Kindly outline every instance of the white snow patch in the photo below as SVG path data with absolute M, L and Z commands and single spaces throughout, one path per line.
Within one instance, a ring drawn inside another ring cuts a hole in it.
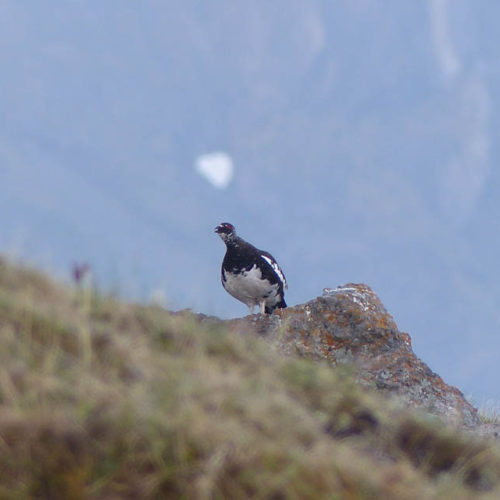
M 221 189 L 225 189 L 230 183 L 233 177 L 234 169 L 232 158 L 226 152 L 213 152 L 211 153 L 203 154 L 197 157 L 195 163 L 195 167 L 197 172 L 216 188 Z
M 355 303 L 359 305 L 364 311 L 368 311 L 370 309 L 369 302 L 365 294 L 361 292 L 356 288 L 352 287 L 344 287 L 340 286 L 334 289 L 328 288 L 323 288 L 323 294 L 328 295 L 344 293 Z

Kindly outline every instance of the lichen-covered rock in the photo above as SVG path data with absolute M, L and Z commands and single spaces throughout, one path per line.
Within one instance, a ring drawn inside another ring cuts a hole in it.
M 277 311 L 271 315 L 254 315 L 230 322 L 236 327 L 252 329 L 263 335 L 275 338 L 285 352 L 297 352 L 317 360 L 326 360 L 334 365 L 349 364 L 355 367 L 359 380 L 364 384 L 397 396 L 406 404 L 424 409 L 450 423 L 471 427 L 479 424 L 477 410 L 466 400 L 458 389 L 447 384 L 412 352 L 410 335 L 399 331 L 395 322 L 374 292 L 365 284 L 348 284 L 334 289 L 325 289 L 323 295 L 304 304 Z

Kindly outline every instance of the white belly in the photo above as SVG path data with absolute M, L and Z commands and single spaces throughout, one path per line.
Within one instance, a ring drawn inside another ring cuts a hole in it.
M 223 285 L 227 292 L 237 299 L 244 303 L 249 307 L 255 306 L 264 302 L 269 306 L 273 306 L 279 301 L 278 296 L 278 284 L 273 285 L 266 279 L 262 280 L 262 274 L 259 268 L 254 265 L 250 270 L 238 275 L 234 275 L 229 273 L 225 273 L 226 282 Z

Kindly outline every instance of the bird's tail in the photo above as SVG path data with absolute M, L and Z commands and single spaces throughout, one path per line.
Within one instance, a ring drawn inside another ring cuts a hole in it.
M 265 309 L 265 313 L 267 314 L 271 314 L 274 310 L 278 308 L 282 309 L 287 307 L 287 305 L 283 297 L 280 302 L 271 307 L 266 306 Z

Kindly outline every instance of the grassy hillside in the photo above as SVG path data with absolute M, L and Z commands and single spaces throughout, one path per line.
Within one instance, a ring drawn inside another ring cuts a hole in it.
M 363 392 L 346 373 L 311 361 L 283 357 L 266 341 L 198 323 L 190 314 L 173 315 L 161 309 L 120 302 L 88 292 L 65 289 L 34 271 L 0 262 L 0 498 L 234 498 L 336 498 L 341 499 L 500 498 L 500 453 L 494 445 L 444 427 L 435 420 L 393 409 L 377 395 Z

